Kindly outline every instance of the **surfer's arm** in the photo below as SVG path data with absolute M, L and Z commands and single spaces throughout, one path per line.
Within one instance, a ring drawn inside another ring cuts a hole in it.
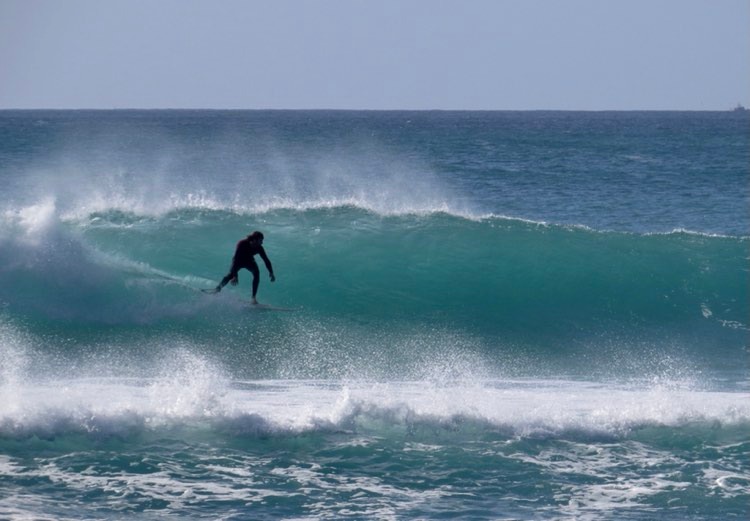
M 261 258 L 263 261 L 269 273 L 271 281 L 275 281 L 275 276 L 273 270 L 272 265 L 268 257 L 265 252 L 265 251 L 261 246 L 258 253 Z
M 234 286 L 239 284 L 238 275 L 238 269 L 236 268 L 237 264 L 236 261 L 239 250 L 239 243 L 238 245 L 235 254 L 232 258 L 232 262 L 230 272 L 235 275 L 228 281 Z M 222 285 L 226 285 L 225 281 Z

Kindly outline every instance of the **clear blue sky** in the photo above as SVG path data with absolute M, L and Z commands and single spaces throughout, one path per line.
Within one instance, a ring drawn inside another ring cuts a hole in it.
M 0 0 L 0 108 L 338 108 L 361 109 L 663 109 L 722 110 L 740 103 L 750 107 L 750 0 L 260 0 Z

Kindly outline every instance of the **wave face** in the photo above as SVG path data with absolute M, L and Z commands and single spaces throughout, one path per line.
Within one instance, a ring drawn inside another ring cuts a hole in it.
M 0 517 L 54 519 L 134 517 L 226 518 L 442 518 L 460 513 L 470 519 L 711 519 L 747 516 L 749 348 L 748 119 L 732 113 L 443 113 L 142 111 L 92 112 L 5 111 L 0 113 L 0 450 Z M 216 295 L 203 294 L 226 274 L 236 242 L 255 229 L 263 231 L 277 280 L 271 284 L 262 262 L 259 300 L 278 310 L 250 306 L 250 273 Z
M 122 336 L 179 332 L 196 341 L 220 344 L 226 358 L 248 353 L 246 338 L 261 334 L 275 345 L 324 344 L 328 353 L 343 353 L 354 359 L 375 352 L 386 355 L 393 376 L 404 376 L 395 360 L 416 347 L 426 357 L 455 352 L 457 342 L 492 364 L 504 363 L 509 357 L 539 364 L 568 363 L 567 371 L 594 370 L 607 359 L 636 361 L 658 344 L 660 356 L 686 356 L 716 369 L 730 367 L 746 346 L 748 308 L 745 288 L 747 239 L 680 232 L 647 235 L 532 223 L 494 217 L 474 220 L 443 213 L 422 215 L 384 216 L 354 207 L 271 211 L 251 216 L 225 210 L 182 209 L 151 217 L 117 211 L 99 212 L 72 222 L 57 221 L 53 206 L 19 211 L 1 254 L 0 299 L 7 303 L 8 313 L 35 327 L 74 334 L 82 329 L 108 336 L 114 326 Z M 228 268 L 236 238 L 256 228 L 263 229 L 278 281 L 271 285 L 263 266 L 260 298 L 295 311 L 258 313 L 249 308 L 251 274 L 242 271 L 238 288 L 227 287 L 220 295 L 206 295 L 197 290 L 214 286 Z M 322 378 L 329 374 L 306 369 L 304 377 Z M 253 376 L 276 378 L 274 370 Z

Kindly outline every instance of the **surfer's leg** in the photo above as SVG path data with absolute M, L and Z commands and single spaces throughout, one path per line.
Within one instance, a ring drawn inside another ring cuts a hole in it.
M 254 304 L 259 284 L 259 269 L 256 263 L 252 263 L 245 267 L 251 272 L 253 276 L 252 287 L 252 297 Z
M 222 280 L 216 288 L 217 292 L 221 290 L 226 284 L 237 277 L 239 268 L 233 264 L 229 272 Z

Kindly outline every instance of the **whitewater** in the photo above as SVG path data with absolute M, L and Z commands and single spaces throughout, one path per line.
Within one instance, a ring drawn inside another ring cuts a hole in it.
M 0 518 L 21 519 L 671 519 L 747 518 L 750 495 L 750 318 L 748 262 L 750 255 L 750 118 L 738 113 L 621 112 L 111 111 L 0 111 Z M 260 301 L 287 312 L 250 306 L 250 272 L 216 296 L 203 293 L 227 273 L 236 241 L 260 229 L 277 278 L 272 284 L 261 262 Z

